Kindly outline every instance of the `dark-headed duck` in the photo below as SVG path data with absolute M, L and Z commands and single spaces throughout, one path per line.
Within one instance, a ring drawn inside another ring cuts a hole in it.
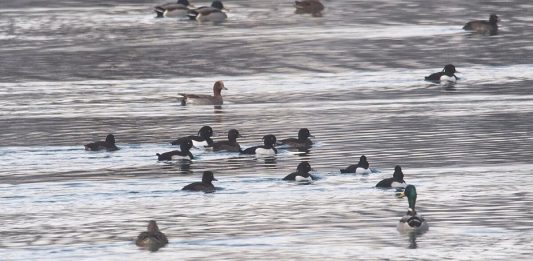
M 294 5 L 296 9 L 295 13 L 298 14 L 310 14 L 315 17 L 319 17 L 322 16 L 322 12 L 324 9 L 324 5 L 318 0 L 296 0 L 294 4 Z
M 212 22 L 217 23 L 225 21 L 227 18 L 227 14 L 222 10 L 226 10 L 222 2 L 218 0 L 212 2 L 211 7 L 204 6 L 191 10 L 190 10 L 188 15 L 191 20 L 196 20 L 200 22 Z
M 491 14 L 488 21 L 481 20 L 477 20 L 471 21 L 465 24 L 463 28 L 465 30 L 470 31 L 474 31 L 481 34 L 488 35 L 496 35 L 498 32 L 498 24 L 497 24 L 499 20 L 498 16 L 495 14 Z
M 270 134 L 271 135 L 266 135 L 263 137 L 264 145 L 260 146 L 258 146 L 250 147 L 244 150 L 241 150 L 240 153 L 245 154 L 254 154 L 258 156 L 272 156 L 276 154 L 277 154 L 277 150 L 275 147 L 277 140 L 275 136 Z
M 283 178 L 283 180 L 292 181 L 309 181 L 316 180 L 317 178 L 309 173 L 312 169 L 309 163 L 310 162 L 305 161 L 300 163 L 297 167 L 297 171 L 290 174 Z
M 213 96 L 204 94 L 191 94 L 179 93 L 181 102 L 181 105 L 223 105 L 223 99 L 221 93 L 222 90 L 228 90 L 224 85 L 223 81 L 215 81 L 213 88 Z
M 204 171 L 202 177 L 202 181 L 200 182 L 195 182 L 188 185 L 187 185 L 181 189 L 187 191 L 201 191 L 206 193 L 210 193 L 215 191 L 215 187 L 212 183 L 212 181 L 216 181 L 218 180 L 214 178 L 213 172 L 209 171 Z
M 415 232 L 419 233 L 424 232 L 429 228 L 428 224 L 424 218 L 417 213 L 415 207 L 417 195 L 416 189 L 414 185 L 406 185 L 404 192 L 401 193 L 401 197 L 406 196 L 408 200 L 409 207 L 407 212 L 400 220 L 397 227 L 400 232 Z
M 238 142 L 237 143 L 237 138 L 241 137 L 241 136 L 238 130 L 234 129 L 230 129 L 228 132 L 228 140 L 226 141 L 222 141 L 214 142 L 212 147 L 214 151 L 218 151 L 223 150 L 231 152 L 240 152 L 241 148 Z
M 346 169 L 340 169 L 341 173 L 347 173 L 366 174 L 370 174 L 371 172 L 370 167 L 369 169 L 369 164 L 365 155 L 362 155 L 360 158 L 359 162 L 357 164 L 348 166 Z
M 150 220 L 146 231 L 139 234 L 135 242 L 137 246 L 145 248 L 151 251 L 156 251 L 160 248 L 164 246 L 169 242 L 165 234 L 160 231 L 155 220 Z
M 114 151 L 119 149 L 115 144 L 115 138 L 113 134 L 108 134 L 105 141 L 98 141 L 93 143 L 85 144 L 85 146 L 84 144 L 85 150 L 92 151 L 97 151 L 101 150 Z
M 179 138 L 171 142 L 172 145 L 179 145 L 184 142 L 187 142 L 187 140 L 192 140 L 193 144 L 193 146 L 199 148 L 206 147 L 210 147 L 213 145 L 213 141 L 211 138 L 213 134 L 213 129 L 209 126 L 204 126 L 198 131 L 198 135 L 192 135 L 184 137 Z
M 282 144 L 284 144 L 289 146 L 289 148 L 298 148 L 305 149 L 310 148 L 313 144 L 313 142 L 308 138 L 310 137 L 314 137 L 307 128 L 301 128 L 298 133 L 298 138 L 290 138 L 284 139 L 279 142 Z
M 454 82 L 459 78 L 454 74 L 457 72 L 455 66 L 452 64 L 447 64 L 441 72 L 434 73 L 426 77 L 425 78 L 426 81 L 441 82 L 446 82 L 444 81 L 450 82 Z
M 156 12 L 157 18 L 170 17 L 186 17 L 188 14 L 189 10 L 194 7 L 189 3 L 189 1 L 187 0 L 178 0 L 177 3 L 168 3 L 160 5 L 155 7 L 154 10 Z
M 180 150 L 175 150 L 167 152 L 161 154 L 157 153 L 158 159 L 160 161 L 164 161 L 180 159 L 192 159 L 194 158 L 190 150 L 191 149 L 193 145 L 192 140 L 188 139 L 187 138 L 184 142 L 180 143 Z
M 376 187 L 385 188 L 405 188 L 407 185 L 404 180 L 404 175 L 402 171 L 401 166 L 397 165 L 394 171 L 393 176 L 394 177 L 381 180 L 380 182 L 376 184 Z

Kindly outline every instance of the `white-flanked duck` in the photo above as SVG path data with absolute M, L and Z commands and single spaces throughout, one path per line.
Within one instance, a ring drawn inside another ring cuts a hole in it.
M 403 173 L 400 165 L 396 165 L 394 170 L 393 177 L 391 178 L 384 179 L 377 183 L 375 187 L 386 188 L 405 188 L 407 185 L 404 180 L 404 175 Z
M 414 185 L 407 185 L 405 189 L 401 194 L 401 196 L 406 196 L 408 200 L 409 207 L 407 212 L 400 220 L 397 227 L 400 232 L 415 232 L 420 233 L 424 232 L 428 230 L 429 226 L 425 219 L 417 213 L 415 207 L 416 203 L 417 195 L 416 189 Z
M 275 136 L 270 134 L 271 135 L 266 135 L 263 137 L 264 145 L 260 146 L 249 147 L 249 148 L 239 151 L 243 154 L 254 154 L 258 156 L 273 156 L 277 154 L 277 150 L 275 147 L 277 140 Z
M 215 192 L 216 188 L 215 187 L 212 183 L 212 181 L 218 181 L 218 180 L 214 178 L 213 172 L 209 171 L 204 171 L 202 177 L 202 181 L 200 182 L 195 182 L 188 185 L 187 185 L 181 189 L 187 191 L 201 191 L 206 193 L 210 193 Z
M 169 242 L 165 234 L 160 231 L 155 220 L 150 220 L 146 231 L 139 234 L 135 242 L 137 246 L 145 248 L 151 251 L 156 251 L 160 248 L 164 246 Z
M 204 126 L 198 131 L 198 135 L 192 135 L 184 137 L 179 138 L 171 142 L 172 145 L 179 145 L 184 142 L 187 142 L 187 140 L 191 140 L 193 142 L 193 146 L 199 148 L 206 147 L 210 147 L 213 145 L 213 141 L 211 138 L 213 134 L 213 129 L 209 126 Z
M 188 0 L 178 0 L 177 3 L 168 3 L 164 4 L 154 7 L 154 11 L 156 12 L 157 18 L 170 17 L 187 17 L 187 16 L 189 12 L 194 6 L 190 4 Z
M 348 166 L 347 168 L 343 169 L 340 170 L 341 173 L 349 173 L 364 174 L 368 174 L 372 173 L 372 172 L 369 167 L 369 164 L 365 155 L 361 155 L 359 161 L 357 164 Z
M 283 180 L 290 181 L 305 181 L 309 182 L 317 179 L 318 178 L 309 173 L 312 169 L 309 163 L 310 162 L 304 161 L 304 162 L 300 162 L 298 166 L 297 167 L 297 171 L 290 174 L 283 178 Z
M 428 76 L 424 77 L 426 81 L 439 82 L 454 82 L 459 78 L 454 74 L 459 72 L 457 70 L 456 72 L 456 67 L 452 64 L 447 64 L 441 72 L 433 73 Z
M 115 138 L 113 134 L 108 134 L 105 141 L 99 141 L 91 143 L 85 144 L 84 146 L 86 151 L 96 151 L 103 150 L 112 151 L 119 150 L 119 149 L 115 144 Z
M 194 94 L 178 93 L 182 97 L 177 98 L 181 100 L 181 105 L 223 105 L 223 99 L 221 93 L 222 90 L 228 90 L 224 85 L 223 81 L 219 80 L 214 83 L 213 90 L 213 96 L 204 94 Z
M 230 152 L 240 152 L 241 148 L 238 142 L 237 143 L 237 138 L 238 138 L 242 137 L 237 129 L 230 129 L 228 132 L 228 140 L 224 141 L 218 141 L 213 143 L 212 147 L 214 151 L 220 151 L 222 150 Z
M 499 19 L 497 15 L 495 14 L 491 14 L 488 21 L 481 20 L 477 20 L 471 21 L 465 24 L 463 28 L 465 30 L 470 31 L 474 31 L 481 34 L 488 35 L 494 35 L 498 34 L 498 25 Z
M 180 144 L 180 150 L 175 150 L 167 152 L 161 154 L 157 153 L 158 159 L 160 161 L 165 161 L 181 159 L 193 159 L 194 157 L 190 150 L 191 149 L 193 145 L 192 140 L 188 139 L 181 143 Z
M 189 11 L 188 15 L 191 20 L 196 20 L 200 22 L 212 22 L 217 23 L 225 21 L 227 18 L 227 14 L 222 10 L 226 10 L 222 2 L 218 0 L 212 2 L 211 7 L 203 6 Z
M 313 144 L 313 143 L 309 138 L 309 137 L 313 137 L 315 136 L 311 135 L 309 129 L 305 128 L 301 128 L 298 133 L 298 138 L 289 138 L 281 140 L 280 139 L 280 144 L 288 145 L 289 148 L 293 148 L 306 149 L 310 148 Z
M 296 7 L 295 13 L 298 14 L 310 14 L 315 17 L 319 17 L 322 16 L 322 12 L 324 9 L 324 5 L 318 0 L 296 0 L 294 4 L 295 9 Z

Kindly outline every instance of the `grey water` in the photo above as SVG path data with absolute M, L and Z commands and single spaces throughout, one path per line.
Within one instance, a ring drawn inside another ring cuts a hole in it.
M 323 17 L 295 14 L 291 1 L 225 0 L 229 20 L 221 24 L 201 24 L 185 19 L 155 19 L 152 7 L 165 1 L 0 0 L 0 260 L 115 260 L 155 258 L 166 260 L 239 260 L 248 259 L 319 260 L 330 259 L 349 260 L 528 260 L 533 252 L 533 136 L 533 30 L 533 2 L 528 0 L 504 1 L 387 1 L 322 1 L 326 7 Z M 177 137 L 195 134 L 205 124 L 215 129 L 215 140 L 224 140 L 228 129 L 237 128 L 242 135 L 241 147 L 260 145 L 262 135 L 275 134 L 279 139 L 297 136 L 298 128 L 309 128 L 316 144 L 308 151 L 296 151 L 281 147 L 274 158 L 261 158 L 194 148 L 192 161 L 158 162 L 155 154 L 176 149 L 168 143 Z M 421 235 L 401 235 L 395 227 L 407 208 L 407 200 L 396 197 L 396 191 L 373 188 L 380 179 L 391 177 L 395 165 L 402 165 L 406 182 L 417 186 L 417 211 L 428 220 L 430 230 Z M 210 94 L 215 80 L 223 80 L 228 90 L 223 91 L 224 105 L 218 106 L 181 106 L 176 98 L 179 92 Z M 155 253 L 140 249 L 132 242 L 152 218 L 169 238 L 169 244 Z M 493 36 L 476 35 L 460 29 L 468 20 L 486 20 L 491 12 L 500 16 L 500 34 Z M 181 187 L 200 179 L 204 169 L 215 172 L 217 191 L 209 194 L 182 192 Z M 302 161 L 309 161 L 319 179 L 308 185 L 281 181 Z M 454 84 L 436 84 L 423 81 L 424 77 L 450 63 L 456 65 L 460 79 Z M 85 143 L 104 139 L 109 132 L 114 134 L 121 149 L 115 152 L 87 152 L 82 148 Z M 360 155 L 366 155 L 375 173 L 367 175 L 339 174 L 339 169 L 356 163 Z M 192 1 L 196 6 L 209 5 L 208 1 Z

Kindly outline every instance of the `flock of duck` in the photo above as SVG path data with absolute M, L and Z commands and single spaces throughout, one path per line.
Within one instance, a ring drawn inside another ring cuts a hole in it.
M 177 146 L 181 149 L 156 154 L 159 161 L 164 161 L 180 159 L 194 159 L 194 155 L 190 151 L 193 147 L 210 149 L 214 152 L 220 151 L 233 152 L 241 154 L 252 154 L 260 157 L 277 155 L 276 145 L 284 145 L 290 148 L 302 149 L 306 150 L 312 147 L 313 142 L 309 137 L 314 137 L 307 128 L 300 129 L 297 138 L 289 138 L 278 141 L 275 135 L 269 134 L 262 137 L 263 145 L 252 146 L 243 150 L 237 141 L 241 136 L 237 129 L 229 129 L 226 140 L 212 141 L 213 129 L 209 126 L 203 126 L 196 135 L 180 137 L 170 143 Z M 402 232 L 425 232 L 429 226 L 425 219 L 417 213 L 415 209 L 417 194 L 415 186 L 406 184 L 401 166 L 397 165 L 391 178 L 384 179 L 377 183 L 375 187 L 386 188 L 395 188 L 403 190 L 398 196 L 408 198 L 408 211 L 400 220 L 397 227 Z M 175 3 L 169 3 L 156 6 L 154 10 L 158 18 L 169 17 L 185 17 L 202 22 L 224 22 L 227 18 L 226 9 L 221 1 L 217 0 L 213 1 L 211 6 L 194 7 L 188 0 L 179 0 Z M 223 81 L 215 81 L 213 88 L 213 95 L 179 93 L 179 99 L 182 105 L 223 105 L 223 99 L 221 94 L 222 90 L 227 90 Z M 148 225 L 147 231 L 141 233 L 136 240 L 137 245 L 154 251 L 167 244 L 168 240 L 165 234 L 160 231 L 155 221 L 151 220 Z M 488 21 L 471 21 L 465 24 L 463 29 L 489 35 L 494 35 L 498 33 L 498 16 L 491 14 Z M 316 17 L 322 16 L 324 5 L 318 0 L 300 0 L 294 2 L 295 13 L 300 14 L 306 13 Z M 188 191 L 201 191 L 207 193 L 216 192 L 216 187 L 211 183 L 216 180 L 212 171 L 203 171 L 202 181 L 191 183 L 181 189 Z M 299 162 L 295 172 L 289 174 L 282 179 L 287 181 L 308 182 L 319 179 L 310 173 L 312 169 L 308 161 Z M 456 68 L 451 64 L 447 64 L 442 71 L 431 74 L 424 79 L 428 81 L 439 82 L 454 82 L 458 80 Z M 101 150 L 114 151 L 119 149 L 115 144 L 115 138 L 113 134 L 109 134 L 104 141 L 85 144 L 85 150 L 96 151 Z M 372 172 L 366 156 L 362 155 L 357 163 L 339 171 L 342 173 L 368 174 Z

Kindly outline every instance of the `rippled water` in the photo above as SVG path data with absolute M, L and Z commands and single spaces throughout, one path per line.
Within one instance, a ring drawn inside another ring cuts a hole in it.
M 0 260 L 48 260 L 154 258 L 173 259 L 370 259 L 411 260 L 528 259 L 533 252 L 532 137 L 533 108 L 532 17 L 533 2 L 527 1 L 323 1 L 327 8 L 322 18 L 294 14 L 290 1 L 227 1 L 229 20 L 219 26 L 174 19 L 154 19 L 151 8 L 160 1 L 16 1 L 0 4 L 0 149 L 0 219 L 3 223 Z M 158 162 L 155 154 L 176 149 L 168 143 L 176 137 L 195 134 L 202 125 L 212 125 L 218 139 L 225 139 L 227 129 L 238 128 L 244 137 L 239 141 L 243 147 L 259 144 L 263 135 L 273 133 L 279 138 L 295 137 L 299 128 L 308 127 L 315 136 L 315 146 L 306 153 L 282 148 L 275 158 L 260 158 L 196 149 L 194 161 Z M 402 165 L 407 182 L 417 186 L 418 196 L 417 209 L 430 223 L 430 231 L 420 236 L 397 233 L 396 224 L 407 208 L 406 200 L 395 197 L 395 192 L 373 188 L 380 179 L 390 177 L 396 164 Z M 224 106 L 179 106 L 177 92 L 209 93 L 215 80 L 225 80 Z M 138 249 L 132 241 L 154 218 L 171 243 L 154 254 Z M 469 34 L 460 29 L 465 22 L 474 19 L 486 19 L 494 11 L 501 19 L 501 34 L 491 37 Z M 321 179 L 308 186 L 280 181 L 304 159 L 309 161 Z M 218 192 L 211 194 L 181 192 L 180 188 L 199 179 L 203 170 L 214 170 Z M 424 82 L 422 77 L 439 70 L 447 63 L 456 64 L 461 79 L 454 85 L 441 85 Z M 85 152 L 82 144 L 103 139 L 107 133 L 114 133 L 121 150 L 114 152 Z M 356 162 L 363 153 L 378 172 L 365 176 L 340 174 L 338 170 Z

